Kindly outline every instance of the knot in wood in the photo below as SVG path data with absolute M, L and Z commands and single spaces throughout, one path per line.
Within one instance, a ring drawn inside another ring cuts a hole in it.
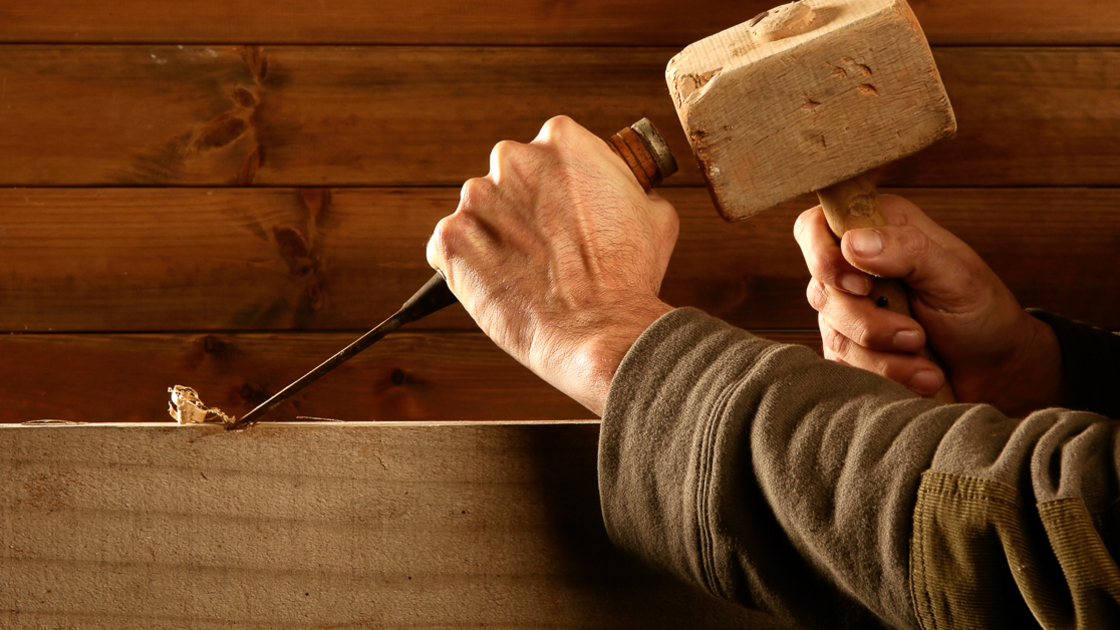
M 228 343 L 214 335 L 205 335 L 200 340 L 204 352 L 221 358 L 227 356 L 231 353 L 232 349 Z
M 406 380 L 406 375 L 403 370 L 398 368 L 393 371 L 390 376 L 392 383 L 396 386 L 400 386 L 404 384 Z
M 867 217 L 873 215 L 878 211 L 874 200 L 869 194 L 859 194 L 851 198 L 847 210 L 850 215 L 858 217 Z
M 264 388 L 248 383 L 244 383 L 238 392 L 239 396 L 251 405 L 257 405 L 269 398 L 270 394 Z

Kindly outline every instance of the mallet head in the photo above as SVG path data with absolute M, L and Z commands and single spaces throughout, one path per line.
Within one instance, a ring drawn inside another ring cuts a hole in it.
M 802 0 L 776 8 L 744 23 L 690 45 L 670 61 L 665 75 L 679 116 L 720 213 L 727 220 L 741 220 L 801 195 L 833 185 L 915 152 L 956 131 L 956 121 L 924 35 L 906 0 Z

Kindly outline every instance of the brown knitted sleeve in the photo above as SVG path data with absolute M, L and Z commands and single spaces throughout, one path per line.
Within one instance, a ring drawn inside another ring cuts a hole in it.
M 1019 421 L 985 405 L 935 405 L 876 375 L 823 360 L 806 348 L 770 343 L 691 309 L 677 309 L 658 320 L 635 344 L 615 375 L 603 417 L 599 456 L 601 501 L 607 531 L 619 546 L 714 595 L 772 613 L 802 628 L 977 627 L 1003 619 L 1004 627 L 1028 627 L 1038 619 L 1079 627 L 1111 622 L 1110 611 L 1120 611 L 1120 577 L 1112 558 L 1117 520 L 1112 515 L 1120 497 L 1120 433 L 1115 422 L 1091 413 L 1049 409 Z

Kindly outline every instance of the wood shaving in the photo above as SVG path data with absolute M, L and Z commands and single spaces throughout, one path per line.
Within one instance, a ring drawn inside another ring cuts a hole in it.
M 180 424 L 207 423 L 205 422 L 220 423 L 229 426 L 235 422 L 235 418 L 224 413 L 220 409 L 206 406 L 201 400 L 194 388 L 177 385 L 167 389 L 171 396 L 168 412 Z

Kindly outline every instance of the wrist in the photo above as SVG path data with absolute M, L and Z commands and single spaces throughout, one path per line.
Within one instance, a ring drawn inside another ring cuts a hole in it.
M 1034 411 L 1063 404 L 1061 371 L 1061 350 L 1054 330 L 1046 323 L 1034 317 L 1024 310 L 1019 320 L 1015 354 L 1000 372 L 1004 377 L 1005 386 L 999 396 L 994 397 L 992 404 L 1009 416 L 1024 417 Z
M 620 364 L 636 340 L 656 321 L 665 314 L 673 310 L 671 306 L 655 298 L 639 302 L 632 302 L 617 307 L 607 316 L 592 319 L 579 327 L 582 332 L 576 332 L 577 338 L 570 339 L 570 352 L 558 352 L 551 355 L 565 357 L 560 364 L 553 366 L 551 375 L 535 371 L 559 389 L 601 417 L 611 383 Z

